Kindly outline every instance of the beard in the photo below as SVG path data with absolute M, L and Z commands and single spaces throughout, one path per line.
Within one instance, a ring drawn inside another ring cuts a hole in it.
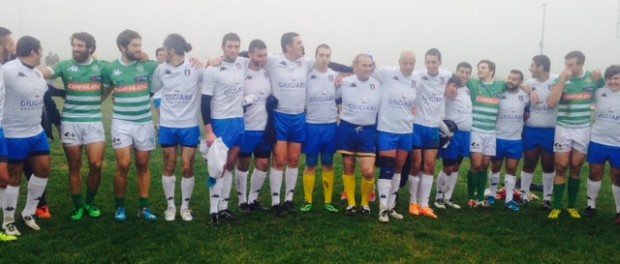
M 134 61 L 140 60 L 139 59 L 139 57 L 141 53 L 139 52 L 134 53 L 126 52 L 125 55 L 129 60 Z
M 72 57 L 75 62 L 79 63 L 83 63 L 87 61 L 90 55 L 88 52 L 81 52 L 75 51 L 72 53 Z
M 519 89 L 519 85 L 511 84 L 512 83 L 507 83 L 506 86 L 507 90 L 511 91 L 515 91 L 515 90 Z

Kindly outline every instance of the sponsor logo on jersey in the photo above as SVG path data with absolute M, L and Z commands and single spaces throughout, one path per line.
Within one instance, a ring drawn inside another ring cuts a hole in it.
M 424 95 L 422 95 L 422 99 L 427 102 L 437 103 L 441 103 L 443 100 L 443 96 L 438 96 L 433 94 L 433 95 L 428 96 Z
M 227 70 L 226 69 L 226 67 L 222 66 L 220 68 L 220 72 L 223 71 Z
M 313 75 L 310 76 L 310 80 L 317 79 L 317 76 L 313 74 Z
M 308 103 L 324 103 L 326 102 L 335 103 L 335 97 L 333 96 L 312 96 L 308 98 Z
M 18 72 L 17 77 L 26 77 L 26 75 L 22 72 Z
M 594 89 L 594 87 L 585 87 L 584 86 L 583 91 L 588 92 L 592 92 Z
M 169 69 L 166 69 L 164 73 L 164 74 L 168 75 L 172 73 Z
M 116 69 L 114 70 L 112 75 L 114 76 L 118 76 L 122 75 L 122 71 L 121 73 L 120 69 Z
M 395 76 L 391 79 L 398 81 L 399 81 L 399 80 L 398 76 Z
M 482 96 L 478 96 L 477 98 L 476 96 L 476 101 L 479 103 L 495 105 L 499 105 L 499 99 L 497 98 L 486 97 Z
M 357 84 L 356 83 L 352 83 L 351 82 L 350 87 L 357 87 Z
M 252 80 L 253 79 L 251 75 L 247 75 L 246 78 L 246 80 Z
M 135 81 L 140 82 L 144 82 L 148 80 L 148 77 L 146 76 L 139 76 L 135 78 Z
M 95 82 L 101 82 L 102 79 L 101 76 L 92 76 L 90 79 L 90 81 Z
M 372 82 L 370 85 L 370 88 L 371 90 L 375 90 L 375 86 Z
M 284 83 L 286 82 L 281 82 L 278 84 L 279 88 L 305 88 L 305 83 L 303 82 L 295 82 L 295 80 L 292 81 L 294 82 Z
M 96 83 L 98 82 L 92 83 L 74 83 L 72 82 L 67 85 L 68 89 L 72 91 L 76 91 L 80 92 L 81 91 L 85 92 L 96 91 L 100 91 L 101 89 L 101 83 Z
M 68 70 L 70 72 L 78 72 L 79 70 L 77 66 L 75 65 L 71 66 Z
M 236 68 L 241 69 L 242 66 L 238 61 L 235 65 Z
M 333 82 L 334 80 L 334 76 L 333 75 L 329 75 L 328 78 L 329 82 Z
M 595 117 L 598 119 L 602 119 L 604 120 L 616 122 L 616 123 L 620 122 L 620 115 L 617 115 L 613 113 L 613 110 L 609 110 L 610 113 L 600 113 Z
M 287 63 L 285 61 L 281 61 L 280 64 L 284 66 L 287 66 Z
M 185 77 L 186 76 L 190 76 L 191 74 L 191 70 L 189 69 L 185 69 L 184 72 Z
M 115 87 L 115 90 L 113 90 L 117 93 L 127 93 L 140 92 L 147 91 L 148 89 L 148 84 L 146 83 L 137 83 L 139 84 L 134 84 L 130 85 L 122 86 Z
M 523 95 L 519 95 L 518 97 L 520 102 L 523 102 L 525 99 Z
M 94 64 L 91 68 L 91 71 L 95 72 L 99 72 L 100 71 L 99 66 L 95 64 L 95 66 Z
M 588 93 L 579 93 L 577 94 L 566 94 L 562 95 L 562 99 L 566 101 L 577 101 L 586 100 L 590 100 L 592 96 L 592 94 Z

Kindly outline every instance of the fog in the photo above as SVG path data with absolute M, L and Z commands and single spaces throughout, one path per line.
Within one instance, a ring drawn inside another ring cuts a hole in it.
M 195 47 L 189 56 L 201 58 L 219 56 L 222 36 L 230 31 L 240 34 L 242 48 L 246 49 L 252 39 L 259 38 L 265 41 L 271 53 L 281 53 L 280 36 L 285 32 L 293 31 L 301 34 L 308 56 L 313 56 L 315 47 L 322 43 L 331 45 L 334 61 L 349 65 L 355 54 L 370 51 L 379 65 L 396 65 L 400 51 L 407 49 L 413 50 L 417 55 L 417 70 L 424 69 L 423 56 L 425 51 L 434 47 L 440 49 L 443 54 L 443 68 L 454 71 L 457 63 L 466 61 L 474 65 L 481 59 L 491 59 L 497 63 L 497 77 L 503 78 L 514 68 L 527 72 L 532 56 L 539 54 L 543 17 L 543 3 L 547 3 L 543 53 L 551 57 L 553 73 L 563 70 L 563 55 L 572 50 L 582 50 L 586 55 L 586 69 L 604 68 L 614 63 L 620 63 L 620 39 L 617 31 L 619 0 L 578 1 L 574 0 L 436 0 L 396 1 L 340 0 L 336 1 L 318 0 L 186 0 L 118 0 L 96 1 L 74 0 L 0 0 L 0 25 L 13 31 L 15 39 L 25 35 L 31 35 L 41 40 L 46 55 L 51 50 L 65 60 L 71 57 L 69 38 L 73 32 L 85 31 L 94 35 L 97 40 L 97 58 L 111 60 L 120 56 L 114 40 L 123 29 L 133 29 L 143 36 L 143 48 L 153 59 L 155 49 L 161 45 L 167 34 L 180 33 Z

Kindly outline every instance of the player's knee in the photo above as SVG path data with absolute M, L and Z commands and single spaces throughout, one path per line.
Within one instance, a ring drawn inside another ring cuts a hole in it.
M 390 157 L 382 157 L 383 161 L 383 163 L 380 170 L 379 178 L 382 179 L 392 179 L 393 176 L 396 163 L 395 159 Z
M 298 167 L 298 158 L 289 158 L 288 157 L 287 162 L 288 167 L 292 167 L 293 168 Z
M 101 171 L 103 163 L 103 161 L 101 160 L 93 160 L 89 161 L 89 169 L 92 171 Z

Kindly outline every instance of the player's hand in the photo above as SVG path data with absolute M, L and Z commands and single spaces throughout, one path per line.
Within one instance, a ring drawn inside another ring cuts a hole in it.
M 415 107 L 414 106 L 411 110 L 411 113 L 414 115 L 412 116 L 416 116 L 416 114 L 417 112 Z
M 541 101 L 536 91 L 537 90 L 531 90 L 530 93 L 530 100 L 532 105 L 536 105 L 540 103 L 541 103 Z
M 208 62 L 207 67 L 214 66 L 220 66 L 222 64 L 223 60 L 223 58 L 221 57 L 217 57 L 210 59 Z
M 565 81 L 569 80 L 573 73 L 572 72 L 570 69 L 567 68 L 560 74 L 561 80 L 565 82 Z
M 207 145 L 208 146 L 210 147 L 214 142 L 216 140 L 216 136 L 215 134 L 211 132 L 212 133 L 207 132 L 205 138 Z
M 595 69 L 594 71 L 593 69 L 592 76 L 592 81 L 595 82 L 599 81 L 603 76 L 602 77 L 602 73 L 600 69 Z
M 457 89 L 457 88 L 452 85 L 448 85 L 446 88 L 445 92 L 445 96 L 449 99 L 451 100 L 455 100 L 458 94 Z
M 199 69 L 204 67 L 205 66 L 204 64 L 199 58 L 191 57 L 189 60 L 189 61 L 195 69 Z
M 144 52 L 141 52 L 138 58 L 139 61 L 141 62 L 145 62 L 149 60 L 149 57 L 147 53 L 143 51 Z

